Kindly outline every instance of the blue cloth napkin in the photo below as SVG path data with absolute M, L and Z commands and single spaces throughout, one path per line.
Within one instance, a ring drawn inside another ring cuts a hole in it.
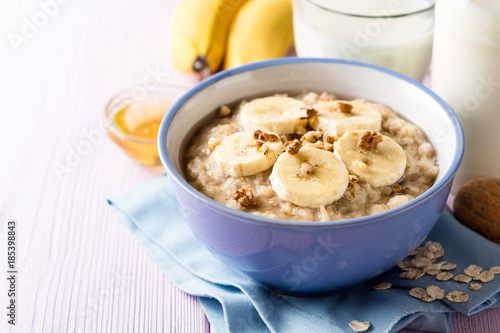
M 109 201 L 137 239 L 175 285 L 186 293 L 197 296 L 214 332 L 354 332 L 348 325 L 352 320 L 369 321 L 372 326 L 369 332 L 394 332 L 405 327 L 413 329 L 438 332 L 448 332 L 452 312 L 458 311 L 470 315 L 487 308 L 500 306 L 500 274 L 492 282 L 482 283 L 482 288 L 476 292 L 468 289 L 469 284 L 452 281 L 438 281 L 432 276 L 426 276 L 416 280 L 399 280 L 400 269 L 396 268 L 350 291 L 330 296 L 314 297 L 295 297 L 276 293 L 228 267 L 212 255 L 193 235 L 177 207 L 175 196 L 170 187 L 166 175 L 126 192 L 112 197 Z M 456 275 L 461 274 L 468 265 L 475 264 L 487 269 L 493 266 L 500 266 L 500 247 L 463 226 L 454 219 L 450 212 L 446 210 L 427 239 L 440 242 L 445 250 L 445 256 L 441 259 L 458 265 L 452 272 Z M 446 300 L 438 300 L 428 303 L 419 300 L 408 295 L 409 289 L 419 286 L 424 288 L 432 284 L 438 286 L 446 292 L 457 290 L 466 292 L 470 299 L 464 303 L 452 303 Z M 379 291 L 372 290 L 372 285 L 386 280 L 394 285 L 391 289 Z

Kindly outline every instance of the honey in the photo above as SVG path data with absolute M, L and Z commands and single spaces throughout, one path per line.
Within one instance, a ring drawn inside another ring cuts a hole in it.
M 113 113 L 108 129 L 108 133 L 113 141 L 117 144 L 131 157 L 140 163 L 149 166 L 157 166 L 162 165 L 158 155 L 157 142 L 157 135 L 163 117 L 173 103 L 173 100 L 165 99 L 156 99 L 154 100 L 148 100 L 137 103 L 121 105 L 117 108 L 117 112 Z

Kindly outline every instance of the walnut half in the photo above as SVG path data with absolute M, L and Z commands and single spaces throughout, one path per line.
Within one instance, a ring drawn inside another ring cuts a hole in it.
M 254 197 L 254 195 L 251 189 L 247 189 L 243 188 L 243 189 L 235 191 L 233 195 L 233 199 L 235 200 L 241 205 L 245 207 L 249 207 L 251 205 L 255 204 Z
M 376 148 L 379 143 L 383 141 L 383 138 L 381 134 L 374 131 L 365 131 L 361 136 L 358 141 L 357 144 L 358 147 L 366 149 L 371 149 Z

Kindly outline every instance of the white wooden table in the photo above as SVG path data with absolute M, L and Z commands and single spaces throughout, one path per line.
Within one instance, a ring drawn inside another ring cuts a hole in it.
M 0 332 L 210 332 L 209 325 L 196 299 L 179 291 L 161 272 L 106 203 L 106 198 L 157 176 L 161 172 L 146 169 L 128 158 L 102 131 L 103 109 L 110 97 L 120 90 L 141 83 L 150 75 L 165 81 L 194 85 L 198 78 L 178 73 L 170 66 L 168 52 L 168 34 L 172 10 L 176 1 L 168 0 L 135 1 L 57 0 L 2 0 L 0 4 L 0 158 L 0 282 L 0 308 L 4 309 L 7 302 L 6 265 L 7 220 L 17 219 L 17 289 L 16 326 L 8 325 L 5 310 L 0 311 Z M 469 317 L 455 314 L 451 332 L 500 332 L 500 308 Z

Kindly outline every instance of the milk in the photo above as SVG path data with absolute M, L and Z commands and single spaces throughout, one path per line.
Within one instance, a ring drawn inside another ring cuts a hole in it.
M 431 80 L 431 88 L 451 106 L 459 117 L 465 133 L 465 153 L 463 162 L 456 176 L 453 191 L 466 181 L 474 177 L 487 176 L 500 178 L 500 0 L 438 0 L 436 6 L 436 19 Z
M 432 5 L 432 1 L 420 0 L 359 0 L 355 1 L 335 0 L 294 0 L 294 25 L 295 45 L 298 56 L 303 57 L 323 57 L 356 60 L 378 65 L 394 70 L 418 80 L 422 79 L 427 71 L 431 54 L 433 21 L 433 9 L 424 10 Z M 421 13 L 403 15 L 421 10 Z M 361 17 L 352 15 L 364 15 L 369 17 Z

